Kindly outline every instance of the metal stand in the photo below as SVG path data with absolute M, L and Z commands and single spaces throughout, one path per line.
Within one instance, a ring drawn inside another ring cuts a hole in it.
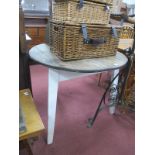
M 124 104 L 124 93 L 127 81 L 127 79 L 128 79 L 132 64 L 133 64 L 134 52 L 133 54 L 134 49 L 134 45 L 133 44 L 133 49 L 126 49 L 125 54 L 128 58 L 128 62 L 124 69 L 119 72 L 118 73 L 111 81 L 106 89 L 106 90 L 103 95 L 100 101 L 95 113 L 93 117 L 88 119 L 88 122 L 87 127 L 90 128 L 92 127 L 95 121 L 98 114 L 103 109 L 102 103 L 104 103 L 107 107 L 111 107 L 114 106 L 114 107 L 118 104 Z M 106 95 L 109 94 L 109 98 L 107 99 L 113 104 L 106 104 Z M 118 79 L 118 83 L 116 86 L 115 82 L 116 78 L 120 78 Z
M 107 105 L 108 107 L 113 106 L 115 107 L 117 103 L 118 104 L 124 104 L 124 94 L 127 82 L 129 75 L 133 62 L 134 58 L 135 44 L 135 34 L 134 36 L 134 40 L 132 48 L 127 49 L 123 51 L 120 51 L 128 57 L 128 62 L 125 68 L 119 72 L 118 73 L 118 74 L 114 76 L 114 77 L 109 84 L 100 101 L 95 113 L 93 117 L 88 119 L 88 122 L 87 127 L 90 128 L 92 127 L 95 121 L 98 114 L 104 107 L 102 105 L 103 101 L 106 106 L 106 101 L 105 103 L 107 93 L 109 92 L 109 102 L 110 100 L 112 104 Z M 122 21 L 129 19 L 127 17 L 127 16 L 121 16 Z M 117 85 L 115 85 L 115 79 L 118 78 L 119 78 Z M 115 14 L 114 16 L 116 16 Z
M 121 95 L 124 93 L 122 93 L 123 91 L 124 90 L 120 88 L 124 88 L 125 80 L 124 76 L 123 78 L 123 73 L 125 73 L 128 71 L 126 70 L 127 68 L 126 66 L 124 69 L 119 72 L 118 73 L 111 81 L 106 89 L 106 90 L 102 96 L 102 97 L 97 108 L 95 113 L 93 117 L 88 119 L 88 123 L 87 126 L 88 128 L 92 127 L 92 126 L 94 123 L 99 112 L 103 109 L 105 108 L 102 107 L 102 103 L 103 103 L 107 106 L 110 107 L 114 106 L 115 107 L 117 103 L 119 103 L 121 99 Z M 106 104 L 106 96 L 108 93 L 109 97 L 108 100 L 113 104 Z M 114 83 L 115 81 L 119 76 L 118 84 L 117 85 Z

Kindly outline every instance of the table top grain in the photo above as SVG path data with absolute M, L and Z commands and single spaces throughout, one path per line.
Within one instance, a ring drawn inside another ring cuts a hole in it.
M 50 47 L 46 44 L 40 44 L 31 48 L 29 52 L 30 58 L 50 68 L 56 69 L 58 70 L 62 70 L 74 72 L 87 73 L 92 73 L 105 71 L 110 70 L 112 70 L 124 67 L 127 63 L 128 60 L 126 56 L 123 54 L 119 52 L 117 52 L 115 56 L 104 57 L 100 58 L 95 58 L 79 60 L 67 61 L 63 61 L 58 58 L 52 51 L 51 53 Z

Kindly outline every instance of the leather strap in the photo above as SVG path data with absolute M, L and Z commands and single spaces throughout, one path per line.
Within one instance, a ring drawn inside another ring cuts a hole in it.
M 80 0 L 79 3 L 78 7 L 79 7 L 80 10 L 83 6 L 83 2 L 84 4 L 83 0 Z
M 116 29 L 113 25 L 111 28 L 112 35 L 114 38 L 118 38 L 118 34 Z
M 82 32 L 84 40 L 83 39 L 84 44 L 88 44 L 97 45 L 101 44 L 106 43 L 106 39 L 103 37 L 95 39 L 92 39 L 88 37 L 87 28 L 86 24 L 82 24 Z

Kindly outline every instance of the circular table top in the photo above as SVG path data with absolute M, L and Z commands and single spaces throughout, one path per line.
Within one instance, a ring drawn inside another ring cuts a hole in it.
M 125 66 L 128 60 L 126 56 L 119 52 L 117 52 L 115 56 L 106 57 L 100 58 L 96 58 L 79 60 L 69 61 L 63 61 L 58 58 L 55 54 L 50 51 L 50 47 L 46 44 L 40 44 L 31 48 L 29 52 L 30 58 L 50 68 L 56 69 L 58 70 L 62 70 L 74 72 L 87 73 L 92 73 L 99 72 L 121 68 Z

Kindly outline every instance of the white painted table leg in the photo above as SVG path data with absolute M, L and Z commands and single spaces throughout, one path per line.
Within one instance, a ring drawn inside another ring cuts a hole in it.
M 114 104 L 112 100 L 110 100 L 109 106 L 109 110 L 110 114 L 114 114 L 115 112 L 116 105 Z M 112 75 L 111 80 L 113 80 L 115 76 L 119 73 L 119 69 L 115 70 L 114 70 Z M 113 87 L 117 87 L 118 83 L 118 80 L 119 76 L 113 81 L 112 87 L 115 86 Z M 118 92 L 116 91 L 110 94 L 112 96 L 110 97 L 117 95 L 116 93 Z M 111 107 L 111 105 L 112 105 L 112 106 Z
M 53 140 L 54 132 L 55 125 L 56 111 L 57 97 L 58 87 L 59 77 L 59 73 L 58 73 L 53 70 L 49 68 L 48 77 L 48 129 L 47 142 L 48 144 L 52 144 Z
M 55 126 L 56 110 L 57 99 L 58 85 L 59 81 L 63 81 L 76 78 L 78 77 L 90 75 L 92 73 L 82 73 L 70 72 L 66 71 L 56 70 L 49 68 L 48 77 L 48 129 L 47 142 L 48 144 L 52 144 L 53 142 L 54 130 Z

